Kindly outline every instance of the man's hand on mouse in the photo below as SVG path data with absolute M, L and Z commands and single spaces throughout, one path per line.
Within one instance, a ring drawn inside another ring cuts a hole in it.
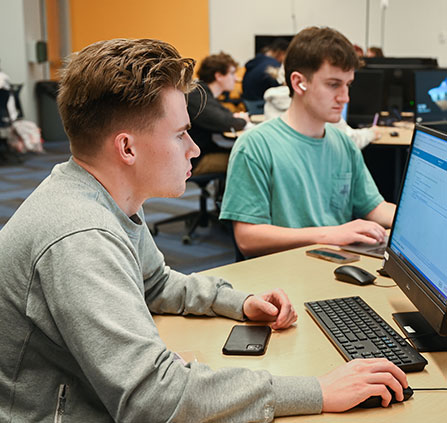
M 342 412 L 354 407 L 371 396 L 382 396 L 382 406 L 387 407 L 392 399 L 391 394 L 387 388 L 388 385 L 395 393 L 396 401 L 404 401 L 403 389 L 408 387 L 407 377 L 403 371 L 387 359 L 379 358 L 377 359 L 359 359 L 351 361 L 325 375 L 318 378 L 323 394 L 323 412 Z
M 243 305 L 243 310 L 244 314 L 249 320 L 258 321 L 266 321 L 275 322 L 270 326 L 274 329 L 283 329 L 287 328 L 297 320 L 297 314 L 285 292 L 281 289 L 275 289 L 262 294 L 249 296 L 245 301 Z

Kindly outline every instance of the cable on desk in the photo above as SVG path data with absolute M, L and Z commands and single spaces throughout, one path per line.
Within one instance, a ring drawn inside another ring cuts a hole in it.
M 447 387 L 421 387 L 419 388 L 412 388 L 413 391 L 447 391 Z
M 390 278 L 389 274 L 382 268 L 380 268 L 376 270 L 379 275 Z M 395 283 L 392 285 L 381 285 L 374 283 L 373 283 L 375 286 L 380 287 L 386 288 L 395 287 L 398 285 Z
M 380 288 L 389 288 L 396 287 L 397 285 L 396 283 L 392 285 L 384 285 L 378 284 L 374 282 L 373 281 L 373 285 Z

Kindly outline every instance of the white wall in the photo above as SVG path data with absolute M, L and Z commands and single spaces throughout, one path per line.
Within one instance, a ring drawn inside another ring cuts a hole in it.
M 292 35 L 305 27 L 313 25 L 334 27 L 354 42 L 365 48 L 366 30 L 367 0 L 209 0 L 210 10 L 210 49 L 212 54 L 222 50 L 231 54 L 242 65 L 254 55 L 254 35 Z M 437 57 L 440 65 L 447 67 L 447 0 L 389 0 L 389 7 L 385 10 L 384 39 L 384 51 L 387 56 Z M 369 0 L 369 28 L 368 35 L 369 45 L 381 45 L 381 0 Z M 441 43 L 439 37 L 442 32 L 445 36 L 446 42 Z
M 9 75 L 13 83 L 24 83 L 20 96 L 21 103 L 24 110 L 25 119 L 37 122 L 37 111 L 35 93 L 35 82 L 47 78 L 48 73 L 47 64 L 41 64 L 29 63 L 27 53 L 27 44 L 33 40 L 40 40 L 45 39 L 44 28 L 42 27 L 41 12 L 41 0 L 0 0 L 0 69 Z

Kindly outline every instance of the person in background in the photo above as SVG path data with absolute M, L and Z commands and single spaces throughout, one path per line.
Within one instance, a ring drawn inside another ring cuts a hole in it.
M 188 112 L 191 122 L 190 134 L 201 150 L 201 156 L 193 159 L 193 175 L 206 173 L 226 171 L 229 157 L 229 150 L 218 146 L 213 139 L 216 135 L 225 132 L 242 130 L 249 121 L 248 113 L 242 112 L 232 113 L 216 99 L 224 92 L 230 91 L 235 87 L 237 62 L 228 54 L 222 52 L 207 57 L 202 61 L 197 72 L 198 77 L 197 86 L 188 96 Z
M 282 115 L 290 106 L 292 99 L 291 100 L 289 88 L 285 84 L 284 66 L 281 66 L 275 76 L 281 86 L 269 88 L 264 95 L 265 104 L 264 105 L 264 121 L 266 121 Z M 355 129 L 349 126 L 341 116 L 339 122 L 331 124 L 349 136 L 361 150 L 371 142 L 380 138 L 380 133 L 376 125 L 369 128 L 365 128 Z
M 371 57 L 383 58 L 384 56 L 383 50 L 379 47 L 376 47 L 372 46 L 367 49 L 367 52 L 366 57 L 368 57 L 373 58 Z
M 353 44 L 353 47 L 358 57 L 364 57 L 364 53 L 363 48 L 356 44 Z
M 157 40 L 117 40 L 96 42 L 76 54 L 65 69 L 60 84 L 58 104 L 73 155 L 68 162 L 56 166 L 48 177 L 24 202 L 0 232 L 2 287 L 0 291 L 0 422 L 79 422 L 270 422 L 277 416 L 347 410 L 372 395 L 382 395 L 384 407 L 390 403 L 391 395 L 385 385 L 395 391 L 398 401 L 403 399 L 402 387 L 407 385 L 406 375 L 387 359 L 354 360 L 321 377 L 273 376 L 266 370 L 253 371 L 241 368 L 225 368 L 214 370 L 199 362 L 185 363 L 163 343 L 152 317 L 153 313 L 214 316 L 219 315 L 234 319 L 271 321 L 272 329 L 285 329 L 296 321 L 297 315 L 285 293 L 278 289 L 257 296 L 236 291 L 223 279 L 194 274 L 186 276 L 167 267 L 144 222 L 143 203 L 149 196 L 174 197 L 182 194 L 191 169 L 190 160 L 200 152 L 188 134 L 189 120 L 184 95 L 191 89 L 194 60 L 182 58 L 171 45 Z
M 279 68 L 283 62 L 288 45 L 287 41 L 281 38 L 277 38 L 261 52 L 257 54 L 254 58 L 247 62 L 245 66 L 246 70 L 242 82 L 243 98 L 246 105 L 247 109 L 250 114 L 258 114 L 263 113 L 264 93 L 268 88 L 280 85 L 276 79 L 271 75 L 270 68 Z
M 220 219 L 232 221 L 236 241 L 240 251 L 246 257 L 262 255 L 316 243 L 342 245 L 358 242 L 374 243 L 383 241 L 386 233 L 385 228 L 390 227 L 396 206 L 383 200 L 364 162 L 361 152 L 348 136 L 327 123 L 338 123 L 344 106 L 349 100 L 349 87 L 360 64 L 352 44 L 340 33 L 330 28 L 311 27 L 304 30 L 295 36 L 288 49 L 284 64 L 286 81 L 292 98 L 291 104 L 285 114 L 255 127 L 241 136 L 232 149 L 227 176 L 227 183 L 220 215 Z

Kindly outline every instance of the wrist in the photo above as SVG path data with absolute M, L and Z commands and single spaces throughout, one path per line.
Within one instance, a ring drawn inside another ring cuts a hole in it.
M 331 238 L 331 233 L 333 229 L 333 226 L 322 226 L 324 227 L 319 227 L 311 228 L 315 230 L 314 231 L 313 235 L 314 243 L 319 244 L 329 244 L 333 243 L 332 236 Z
M 251 319 L 247 316 L 246 311 L 247 302 L 249 299 L 249 298 L 254 296 L 254 294 L 249 294 L 246 298 L 244 302 L 242 307 L 243 319 L 245 320 L 249 320 Z

